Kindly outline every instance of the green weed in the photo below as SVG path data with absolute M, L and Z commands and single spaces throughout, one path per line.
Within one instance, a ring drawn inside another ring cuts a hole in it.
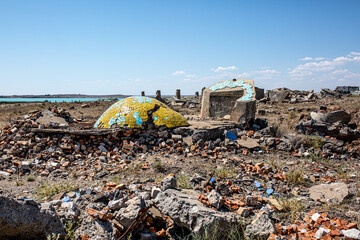
M 305 181 L 304 175 L 304 171 L 301 169 L 295 168 L 297 169 L 293 169 L 288 173 L 286 175 L 286 181 L 291 185 L 300 185 L 304 183 Z
M 50 199 L 55 195 L 60 193 L 64 193 L 77 190 L 80 188 L 76 185 L 73 185 L 69 183 L 65 184 L 61 183 L 62 184 L 50 184 L 44 183 L 37 187 L 36 193 L 40 198 L 41 199 Z
M 325 142 L 324 138 L 323 138 L 319 136 L 307 136 L 305 140 L 306 140 L 305 144 L 309 147 L 313 147 L 315 149 L 321 149 Z
M 227 178 L 232 178 L 236 177 L 236 173 L 233 168 L 231 168 L 226 166 L 223 166 L 216 168 L 214 171 L 217 177 L 224 179 Z
M 282 207 L 281 214 L 279 214 L 285 217 L 291 218 L 291 220 L 295 220 L 295 219 L 298 215 L 298 213 L 302 211 L 304 208 L 304 206 L 301 201 L 298 200 L 294 198 L 280 198 L 279 201 L 280 206 Z
M 176 176 L 177 180 L 178 187 L 182 189 L 191 189 L 190 180 L 189 182 L 190 177 L 188 175 L 184 174 L 180 174 Z

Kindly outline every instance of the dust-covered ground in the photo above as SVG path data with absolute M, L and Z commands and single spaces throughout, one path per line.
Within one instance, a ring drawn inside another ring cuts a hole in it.
M 117 197 L 108 194 L 120 188 L 129 200 L 138 196 L 139 192 L 162 186 L 167 179 L 175 177 L 178 189 L 193 189 L 199 196 L 199 202 L 212 211 L 236 213 L 246 221 L 264 212 L 271 217 L 272 228 L 263 235 L 249 228 L 245 235 L 243 227 L 239 236 L 249 238 L 266 237 L 275 238 L 281 236 L 311 239 L 317 236 L 331 238 L 345 239 L 346 235 L 340 231 L 357 229 L 356 225 L 360 223 L 360 174 L 359 170 L 360 142 L 356 136 L 348 141 L 343 134 L 341 140 L 331 136 L 322 136 L 315 132 L 300 133 L 295 127 L 302 121 L 310 118 L 310 113 L 325 105 L 328 112 L 342 110 L 352 115 L 348 126 L 357 125 L 352 131 L 359 131 L 360 107 L 360 98 L 356 96 L 344 96 L 340 98 L 325 98 L 314 101 L 295 103 L 279 103 L 273 102 L 257 103 L 257 117 L 267 121 L 267 131 L 235 126 L 233 131 L 239 141 L 229 141 L 224 134 L 216 139 L 203 139 L 193 135 L 189 144 L 179 132 L 165 132 L 155 137 L 132 133 L 123 133 L 119 135 L 87 136 L 36 134 L 26 131 L 16 134 L 19 128 L 31 123 L 13 123 L 17 119 L 22 119 L 24 115 L 54 108 L 55 103 L 13 103 L 0 105 L 0 124 L 3 128 L 0 140 L 2 153 L 0 183 L 0 194 L 19 198 L 33 199 L 40 201 L 60 200 L 69 195 L 71 201 L 78 203 L 80 211 L 70 217 L 66 215 L 65 220 L 82 220 L 67 231 L 67 236 L 74 235 L 70 238 L 93 239 L 81 224 L 89 215 L 102 221 L 108 221 L 86 210 L 90 208 L 119 216 L 122 210 L 109 209 L 109 203 Z M 100 115 L 115 102 L 99 101 L 95 102 L 56 103 L 57 108 L 63 109 L 70 114 L 74 121 L 69 127 L 76 129 L 90 129 Z M 150 234 L 148 239 L 175 237 L 169 226 L 151 229 L 154 224 L 146 220 L 137 223 L 144 230 L 132 229 L 133 235 L 129 235 L 125 230 L 130 228 L 120 216 L 113 218 L 126 229 L 116 228 L 116 234 L 112 235 L 104 230 L 96 230 L 107 239 L 115 239 L 125 233 L 128 239 L 146 239 L 144 233 Z M 174 109 L 193 121 L 202 123 L 210 120 L 199 119 L 199 107 L 189 108 L 175 106 Z M 183 223 L 188 232 L 181 237 L 189 239 L 209 239 L 198 233 L 191 233 L 191 227 Z M 221 206 L 215 206 L 210 196 L 212 189 L 221 197 Z M 86 201 L 74 198 L 73 193 L 86 196 L 86 190 L 94 195 Z M 339 184 L 340 189 L 332 190 L 322 189 L 323 185 Z M 98 195 L 105 196 L 105 200 L 89 205 Z M 249 147 L 242 141 L 253 143 L 256 147 Z M 61 207 L 57 207 L 58 211 L 69 211 Z M 315 219 L 314 213 L 322 215 Z M 179 224 L 174 216 L 176 228 Z M 320 234 L 320 228 L 326 229 Z M 236 239 L 233 235 L 227 239 Z M 324 196 L 316 198 L 317 194 Z M 214 119 L 221 122 L 226 120 Z

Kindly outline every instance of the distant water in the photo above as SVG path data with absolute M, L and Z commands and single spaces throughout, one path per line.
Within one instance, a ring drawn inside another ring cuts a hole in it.
M 95 101 L 102 100 L 107 101 L 112 100 L 115 98 L 108 99 L 110 98 L 0 98 L 0 102 L 46 102 L 44 101 L 53 102 L 73 102 L 78 101 L 82 102 L 91 101 Z M 121 100 L 123 98 L 118 98 L 118 100 Z

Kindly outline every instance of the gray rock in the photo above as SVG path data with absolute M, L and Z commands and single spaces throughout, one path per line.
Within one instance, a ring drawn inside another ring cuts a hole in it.
M 10 173 L 4 171 L 0 171 L 0 176 L 4 176 L 7 177 L 11 175 Z
M 116 231 L 114 225 L 109 221 L 105 221 L 99 220 L 95 218 L 92 219 L 91 216 L 87 216 L 89 217 L 84 218 L 82 223 L 80 227 L 75 231 L 75 239 L 81 239 L 81 236 L 88 235 L 89 239 L 100 240 L 106 240 L 104 239 L 111 240 L 117 240 Z
M 270 147 L 274 146 L 275 144 L 275 138 L 270 137 L 270 139 L 269 137 L 266 141 L 266 145 Z
M 208 200 L 210 204 L 210 205 L 218 209 L 220 209 L 222 207 L 223 203 L 223 199 L 221 195 L 214 190 L 213 190 L 207 195 L 208 199 Z
M 208 226 L 211 233 L 213 227 L 217 221 L 223 228 L 228 224 L 238 223 L 240 220 L 240 216 L 235 213 L 225 213 L 213 210 L 213 209 L 205 207 L 198 199 L 199 193 L 195 191 L 191 190 L 183 190 L 169 189 L 165 191 L 160 193 L 154 201 L 156 205 L 163 214 L 169 216 L 174 222 L 177 226 L 183 227 L 195 233 L 204 231 Z
M 258 140 L 250 138 L 245 139 L 247 140 L 239 139 L 237 139 L 236 142 L 242 147 L 249 148 L 247 149 L 252 149 L 256 148 L 260 146 L 258 142 Z
M 146 207 L 145 202 L 142 198 L 136 197 L 127 201 L 126 205 L 129 205 L 125 208 L 121 208 L 116 215 L 116 217 L 115 217 L 118 222 L 126 228 L 128 228 L 130 225 L 138 215 L 139 211 L 144 208 Z
M 270 218 L 267 213 L 261 212 L 260 212 L 251 223 L 251 224 L 247 226 L 245 230 L 245 234 L 248 239 L 260 239 L 267 238 L 270 234 L 275 232 L 275 229 L 272 222 Z
M 157 196 L 161 191 L 161 189 L 156 187 L 153 187 L 151 191 L 151 198 L 156 198 Z
M 184 137 L 183 140 L 183 141 L 186 145 L 191 146 L 193 145 L 193 140 L 191 136 L 186 136 L 188 137 Z
M 15 200 L 4 196 L 0 196 L 0 239 L 7 239 L 11 238 L 22 239 L 34 239 L 45 238 L 53 234 L 63 237 L 66 235 L 62 224 L 54 209 L 49 205 L 39 206 L 34 200 L 26 201 Z
M 39 124 L 47 126 L 59 126 L 60 124 L 67 127 L 68 125 L 64 118 L 58 117 L 52 112 L 47 110 L 48 111 L 43 111 L 42 114 L 43 116 L 38 118 L 36 121 Z
M 116 211 L 125 206 L 124 200 L 122 199 L 117 199 L 119 200 L 115 200 L 109 201 L 108 206 L 110 210 L 115 211 Z
M 356 229 L 351 229 L 347 230 L 342 230 L 342 234 L 346 237 L 353 239 L 360 239 L 360 230 Z
M 329 233 L 327 229 L 326 231 L 326 229 L 321 227 L 321 228 L 318 229 L 314 236 L 316 239 L 319 239 L 326 234 Z
M 344 111 L 334 111 L 326 114 L 326 122 L 331 124 L 339 121 L 345 124 L 347 124 L 351 119 L 351 115 L 348 113 Z
M 161 190 L 164 191 L 168 189 L 175 188 L 177 187 L 177 182 L 175 177 L 173 176 L 167 176 L 169 177 L 165 177 L 161 182 Z
M 257 206 L 258 204 L 258 198 L 254 196 L 246 196 L 246 197 L 245 201 L 246 205 L 251 206 Z
M 244 124 L 242 123 L 247 123 L 251 121 L 255 120 L 256 106 L 256 101 L 243 101 L 239 99 L 237 99 L 232 109 L 231 116 L 230 114 L 230 119 L 231 121 L 235 121 Z
M 339 202 L 342 202 L 347 195 L 348 197 L 349 191 L 347 184 L 343 183 L 332 183 L 330 184 L 322 184 L 313 186 L 309 188 L 310 198 L 311 198 L 316 201 L 319 200 L 322 202 L 327 202 L 328 199 L 332 199 L 336 198 Z
M 189 181 L 192 186 L 194 187 L 200 184 L 201 184 L 201 182 L 205 181 L 205 178 L 200 175 L 197 173 L 195 173 L 190 179 Z
M 233 191 L 224 183 L 222 182 L 218 184 L 217 185 L 215 188 L 215 190 L 223 196 L 226 196 L 232 193 Z
M 339 121 L 345 124 L 347 124 L 351 119 L 351 115 L 348 113 L 344 111 L 335 111 L 327 113 L 311 112 L 310 114 L 311 118 L 316 122 L 321 123 L 325 123 L 332 124 Z
M 292 147 L 291 143 L 289 139 L 282 139 L 282 140 L 276 147 L 276 149 L 283 151 L 291 151 Z

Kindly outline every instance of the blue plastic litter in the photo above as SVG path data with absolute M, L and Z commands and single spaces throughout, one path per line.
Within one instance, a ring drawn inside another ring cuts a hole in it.
M 227 132 L 226 132 L 225 136 L 231 141 L 233 141 L 237 139 L 236 135 L 233 133 L 229 131 Z
M 258 188 L 262 187 L 261 186 L 261 183 L 259 182 L 254 182 L 255 186 Z
M 71 200 L 66 196 L 61 200 L 64 202 L 70 202 Z
M 275 191 L 272 189 L 267 189 L 266 191 L 267 195 L 269 195 L 273 193 Z
M 211 178 L 210 181 L 210 183 L 213 183 L 217 180 L 215 178 Z
M 272 193 L 275 195 L 280 196 L 280 194 L 278 193 Z
M 76 197 L 80 196 L 80 193 L 76 192 Z

